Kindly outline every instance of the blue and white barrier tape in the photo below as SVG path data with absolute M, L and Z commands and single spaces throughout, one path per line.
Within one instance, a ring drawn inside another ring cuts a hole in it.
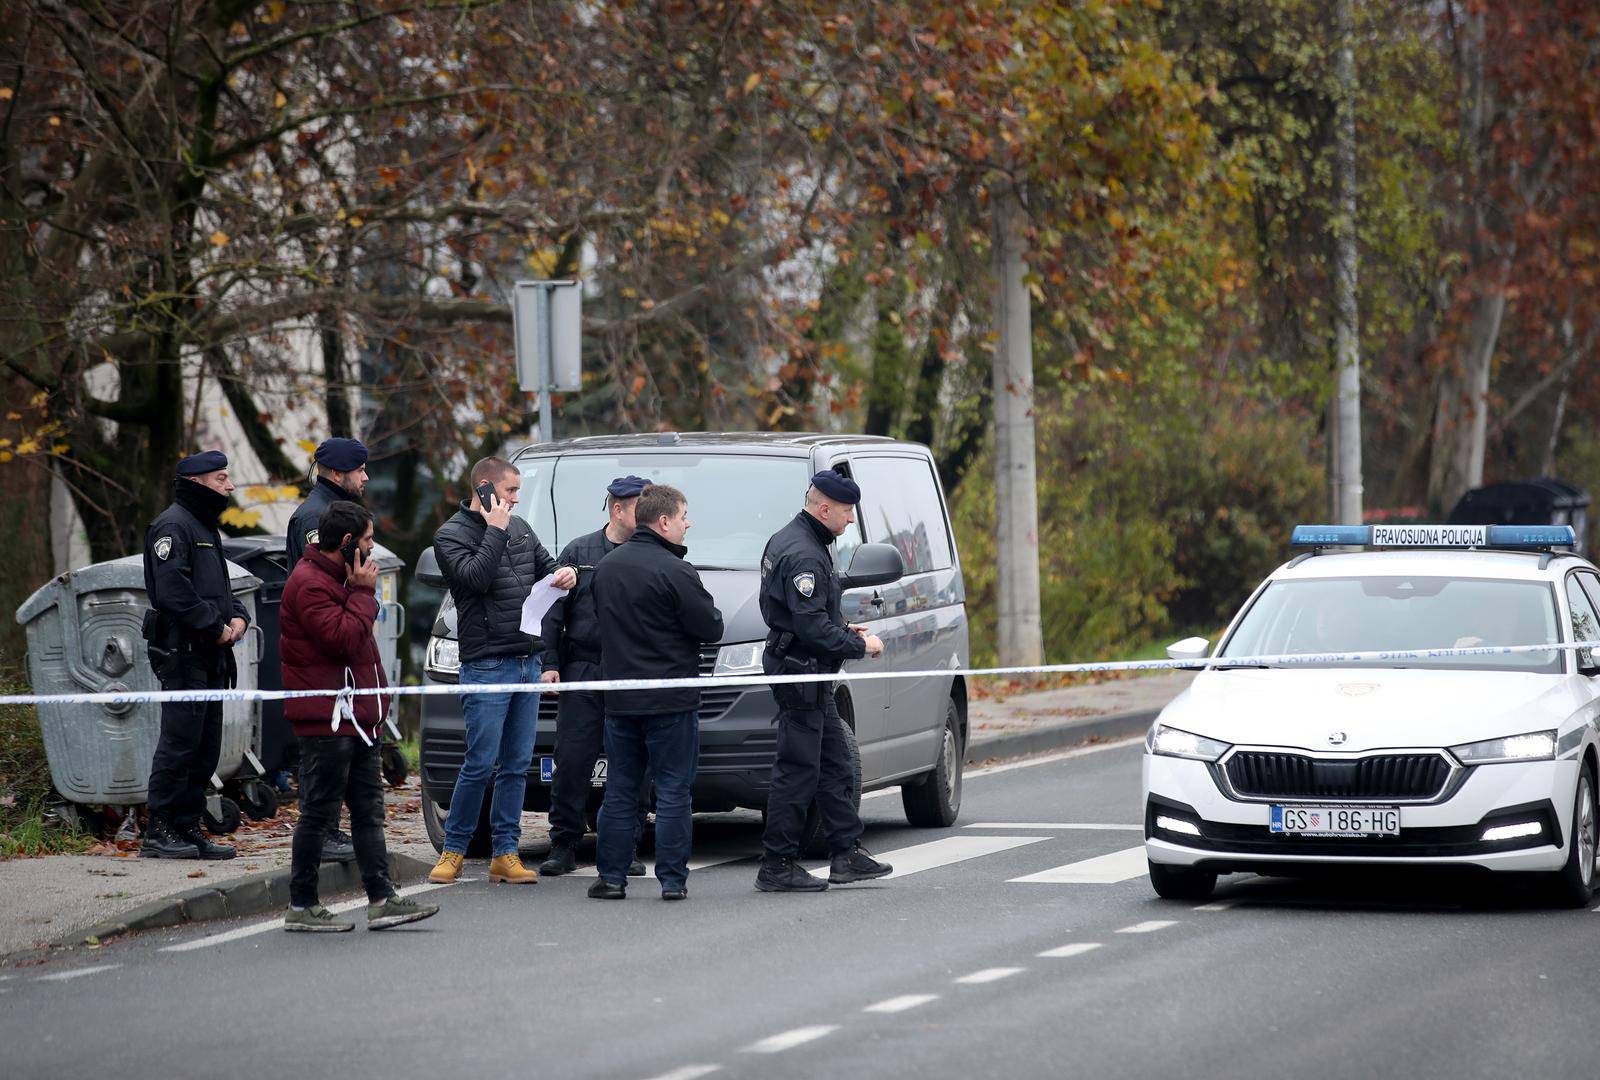
M 307 698 L 398 697 L 496 693 L 546 693 L 728 687 L 767 687 L 783 684 L 919 678 L 942 676 L 987 677 L 1137 671 L 1372 663 L 1500 656 L 1526 653 L 1600 649 L 1600 641 L 1529 645 L 1289 654 L 1173 660 L 1110 661 L 981 668 L 962 667 L 954 663 L 945 668 L 909 671 L 856 670 L 847 672 L 773 676 L 761 674 L 705 676 L 665 679 L 598 680 L 548 683 L 446 684 L 322 690 L 249 690 L 119 691 L 64 694 L 0 694 L 0 705 L 84 704 L 122 706 L 150 703 L 236 701 L 261 702 Z

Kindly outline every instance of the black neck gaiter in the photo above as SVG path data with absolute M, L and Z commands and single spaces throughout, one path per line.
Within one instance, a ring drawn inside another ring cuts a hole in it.
M 230 498 L 202 484 L 179 476 L 175 481 L 175 501 L 208 527 L 214 529 L 218 528 L 220 515 L 229 504 Z

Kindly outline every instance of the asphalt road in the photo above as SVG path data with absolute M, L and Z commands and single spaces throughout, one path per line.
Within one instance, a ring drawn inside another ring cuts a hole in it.
M 425 894 L 445 907 L 435 920 L 383 934 L 287 935 L 262 920 L 138 936 L 97 953 L 0 973 L 0 1074 L 17 1077 L 331 1076 L 788 1077 L 860 1074 L 889 1077 L 1595 1077 L 1599 914 L 1540 907 L 1527 892 L 1460 881 L 1227 879 L 1210 905 L 1161 901 L 1150 890 L 1137 848 L 1139 746 L 1132 744 L 1014 763 L 970 775 L 961 820 L 948 831 L 907 828 L 895 794 L 866 800 L 867 844 L 909 874 L 817 895 L 771 896 L 752 889 L 760 833 L 753 817 L 698 820 L 696 857 L 716 864 L 692 873 L 687 903 L 662 903 L 654 880 L 633 881 L 627 902 L 587 901 L 588 876 L 517 888 L 474 880 Z

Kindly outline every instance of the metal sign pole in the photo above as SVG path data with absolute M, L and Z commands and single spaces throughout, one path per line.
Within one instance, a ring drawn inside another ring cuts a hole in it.
M 551 386 L 553 382 L 552 364 L 553 360 L 552 287 L 549 283 L 541 283 L 538 292 L 538 324 L 541 339 L 539 343 L 537 371 L 538 391 L 539 441 L 549 442 L 554 440 Z

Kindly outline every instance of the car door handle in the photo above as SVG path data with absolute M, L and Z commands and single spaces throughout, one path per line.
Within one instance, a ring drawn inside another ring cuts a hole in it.
M 885 602 L 880 593 L 876 590 L 874 590 L 870 602 L 881 610 L 884 606 Z

